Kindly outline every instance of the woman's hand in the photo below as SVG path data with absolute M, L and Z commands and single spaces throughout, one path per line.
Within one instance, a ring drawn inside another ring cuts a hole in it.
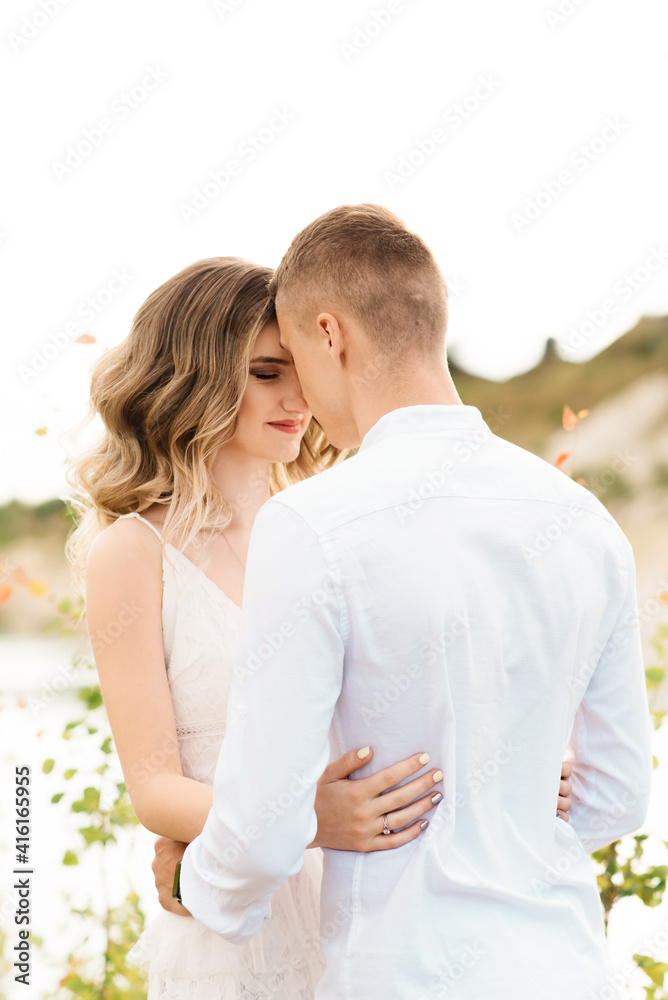
M 423 816 L 441 801 L 442 795 L 435 787 L 443 778 L 442 772 L 432 770 L 390 793 L 385 791 L 420 769 L 429 761 L 428 755 L 416 755 L 366 778 L 349 781 L 347 776 L 365 765 L 373 753 L 368 747 L 366 751 L 351 751 L 329 765 L 319 781 L 315 804 L 318 826 L 316 837 L 309 847 L 323 847 L 364 852 L 395 848 L 417 838 L 422 831 Z M 569 822 L 572 763 L 563 760 L 557 805 L 557 814 L 563 821 Z M 389 830 L 393 831 L 412 823 L 399 833 L 383 834 L 382 816 L 387 813 Z
M 562 766 L 561 777 L 557 808 L 557 816 L 563 820 L 569 822 L 568 812 L 570 811 L 572 803 L 570 796 L 572 788 L 570 780 L 573 768 L 571 761 L 562 761 Z
M 348 780 L 348 775 L 368 763 L 372 754 L 370 747 L 363 750 L 349 752 L 328 766 L 319 781 L 315 804 L 318 826 L 316 837 L 309 847 L 323 847 L 361 852 L 392 849 L 416 839 L 429 822 L 420 819 L 444 798 L 436 786 L 442 781 L 444 772 L 434 769 L 390 792 L 386 792 L 405 778 L 422 769 L 429 760 L 429 754 L 417 754 L 365 778 Z M 383 834 L 383 818 L 386 813 L 391 834 Z M 401 832 L 393 832 L 406 826 Z

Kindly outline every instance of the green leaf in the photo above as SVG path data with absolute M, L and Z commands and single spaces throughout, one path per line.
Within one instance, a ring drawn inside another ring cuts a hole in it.
M 84 791 L 82 799 L 77 801 L 72 804 L 72 812 L 85 812 L 89 814 L 93 813 L 99 810 L 100 790 L 92 787 L 86 787 Z
M 52 796 L 51 801 L 52 803 L 56 803 L 60 801 L 65 793 L 60 792 L 62 793 L 57 793 Z
M 53 770 L 55 763 L 55 759 L 48 759 L 44 761 L 42 767 L 43 773 L 48 774 Z
M 42 627 L 41 631 L 46 634 L 54 632 L 60 632 L 62 625 L 62 618 L 57 618 L 52 620 L 48 623 Z
M 657 962 L 651 957 L 640 954 L 634 954 L 633 959 L 654 984 L 658 986 L 663 986 L 664 978 L 667 971 L 668 973 L 668 964 L 661 962 Z
M 71 768 L 64 771 L 64 776 L 65 780 L 69 780 L 77 773 L 77 769 L 75 768 Z
M 102 836 L 100 828 L 96 826 L 90 826 L 79 829 L 87 844 L 89 844 L 102 839 Z
M 653 724 L 655 730 L 658 730 L 662 724 L 664 718 L 667 713 L 664 711 L 660 712 L 656 711 L 652 711 Z
M 67 850 L 63 858 L 63 865 L 71 866 L 74 865 L 78 865 L 79 861 L 77 855 L 71 851 Z
M 95 687 L 82 687 L 78 692 L 78 698 L 85 703 L 89 710 L 93 710 L 103 705 L 103 701 L 100 688 L 97 686 Z

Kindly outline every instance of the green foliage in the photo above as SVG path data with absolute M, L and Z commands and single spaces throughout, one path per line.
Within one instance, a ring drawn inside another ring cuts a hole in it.
M 607 503 L 612 500 L 631 497 L 633 493 L 633 488 L 628 478 L 611 468 L 600 469 L 578 470 L 574 476 L 578 481 L 583 480 L 586 487 L 602 502 Z
M 605 925 L 607 929 L 610 914 L 614 906 L 622 897 L 637 896 L 647 907 L 656 907 L 663 901 L 668 877 L 668 865 L 643 866 L 642 861 L 647 843 L 658 846 L 657 842 L 646 835 L 637 835 L 632 838 L 635 846 L 631 851 L 623 841 L 618 840 L 591 855 L 600 867 L 597 882 L 604 910 Z M 650 956 L 636 954 L 632 957 L 653 985 L 644 987 L 647 1000 L 668 1000 L 665 979 L 668 965 Z M 660 663 L 646 668 L 646 680 L 648 692 L 657 687 L 665 678 L 668 666 L 668 624 L 658 623 L 651 642 Z M 655 728 L 659 728 L 666 713 L 649 706 Z M 668 841 L 661 841 L 662 848 L 668 848 Z
M 659 353 L 662 346 L 662 338 L 660 333 L 656 332 L 653 334 L 647 334 L 638 338 L 633 345 L 632 349 L 634 353 L 646 357 Z
M 125 962 L 126 954 L 139 938 L 144 926 L 144 917 L 136 892 L 131 892 L 120 905 L 110 908 L 104 920 L 107 944 L 104 955 L 100 958 L 81 960 L 74 952 L 67 956 L 67 969 L 60 983 L 60 988 L 55 1000 L 76 997 L 86 1000 L 145 1000 L 146 994 L 145 976 L 141 971 Z M 83 920 L 94 922 L 97 918 L 89 909 L 80 913 Z
M 668 486 L 668 462 L 657 462 L 653 471 L 655 484 L 663 489 Z
M 61 814 L 58 822 L 63 825 L 66 813 L 74 820 L 75 842 L 64 853 L 61 863 L 67 867 L 79 866 L 88 851 L 103 852 L 117 842 L 119 831 L 133 829 L 138 824 L 124 783 L 112 779 L 114 749 L 98 684 L 80 688 L 77 695 L 82 705 L 82 716 L 64 725 L 61 736 L 64 741 L 76 740 L 80 744 L 76 758 L 86 762 L 85 768 L 59 768 L 53 757 L 43 761 L 42 772 L 53 780 L 68 783 L 50 796 L 51 803 Z M 126 963 L 126 955 L 144 929 L 144 916 L 136 892 L 132 889 L 121 903 L 109 905 L 104 913 L 95 912 L 90 905 L 80 910 L 70 905 L 70 917 L 80 923 L 79 947 L 68 955 L 62 968 L 62 977 L 53 1000 L 65 1000 L 75 997 L 85 1000 L 146 1000 L 146 977 L 143 971 Z M 92 957 L 85 953 L 84 945 L 102 934 L 103 948 Z M 84 773 L 90 782 L 79 792 L 72 783 L 73 776 Z M 107 898 L 108 886 L 95 884 L 94 898 Z M 2 970 L 3 940 L 0 936 L 0 974 Z M 101 867 L 103 874 L 107 870 L 103 860 Z
M 661 623 L 657 627 L 654 635 L 652 639 L 652 645 L 659 658 L 663 658 L 664 662 L 668 664 L 668 625 Z
M 85 708 L 83 717 L 66 724 L 61 737 L 66 740 L 77 739 L 83 747 L 78 759 L 87 760 L 87 773 L 96 776 L 95 784 L 88 784 L 81 793 L 60 791 L 51 798 L 61 808 L 66 808 L 76 820 L 79 842 L 75 850 L 67 849 L 62 862 L 66 866 L 79 865 L 81 855 L 92 849 L 104 851 L 110 844 L 116 843 L 118 830 L 136 827 L 137 821 L 124 782 L 110 781 L 113 747 L 98 685 L 81 687 L 77 695 Z M 81 940 L 89 938 L 95 924 L 104 928 L 105 948 L 101 958 L 83 959 L 76 952 L 69 954 L 58 996 L 118 1000 L 125 998 L 145 998 L 145 976 L 142 971 L 126 965 L 125 956 L 140 935 L 144 925 L 144 917 L 137 894 L 132 890 L 120 905 L 110 906 L 104 915 L 96 915 L 91 908 L 71 911 L 83 922 Z M 67 768 L 62 771 L 62 780 L 69 781 L 78 773 L 78 768 Z
M 53 499 L 37 505 L 29 505 L 17 500 L 13 500 L 0 507 L 0 545 L 5 546 L 20 537 L 35 537 L 42 539 L 56 535 L 61 539 L 63 543 L 72 525 L 71 518 L 67 517 L 67 508 L 64 502 L 59 499 Z
M 598 886 L 604 909 L 606 928 L 610 912 L 614 906 L 622 897 L 637 896 L 648 907 L 658 906 L 662 901 L 668 875 L 668 865 L 652 866 L 644 870 L 641 864 L 648 835 L 637 835 L 632 838 L 636 845 L 630 854 L 626 853 L 622 841 L 618 840 L 591 855 L 604 868 L 597 878 Z
M 665 679 L 666 673 L 665 669 L 661 667 L 656 666 L 647 668 L 645 672 L 647 687 L 649 689 L 656 687 Z
M 84 599 L 80 597 L 75 600 L 68 598 L 60 600 L 56 605 L 57 615 L 45 627 L 43 631 L 60 636 L 71 636 L 79 634 L 84 615 Z
M 647 1000 L 666 1000 L 668 993 L 665 988 L 666 984 L 665 978 L 668 971 L 668 964 L 662 962 L 658 962 L 651 957 L 640 954 L 633 954 L 634 961 L 650 980 L 653 985 L 649 987 L 644 987 Z

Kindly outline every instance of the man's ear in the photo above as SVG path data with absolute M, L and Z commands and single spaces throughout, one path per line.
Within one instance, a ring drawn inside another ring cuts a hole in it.
M 341 367 L 345 364 L 345 349 L 346 347 L 344 333 L 340 322 L 337 317 L 329 313 L 320 313 L 317 318 L 316 322 L 325 342 L 326 349 L 332 359 Z

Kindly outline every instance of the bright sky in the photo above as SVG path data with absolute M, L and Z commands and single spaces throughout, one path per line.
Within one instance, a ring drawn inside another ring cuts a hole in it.
M 378 0 L 374 3 L 255 0 L 148 0 L 95 4 L 74 0 L 5 0 L 1 16 L 3 104 L 3 206 L 0 211 L 1 341 L 3 361 L 1 503 L 13 496 L 37 501 L 66 491 L 60 434 L 85 415 L 90 367 L 103 351 L 123 339 L 140 304 L 157 285 L 195 259 L 234 253 L 274 267 L 297 230 L 336 204 L 372 201 L 389 205 L 431 245 L 451 288 L 449 343 L 461 364 L 483 375 L 501 380 L 536 363 L 548 336 L 555 336 L 574 360 L 585 360 L 634 324 L 641 315 L 668 313 L 668 147 L 666 121 L 668 10 L 662 0 L 450 0 Z M 93 344 L 74 343 L 82 333 L 97 338 Z

